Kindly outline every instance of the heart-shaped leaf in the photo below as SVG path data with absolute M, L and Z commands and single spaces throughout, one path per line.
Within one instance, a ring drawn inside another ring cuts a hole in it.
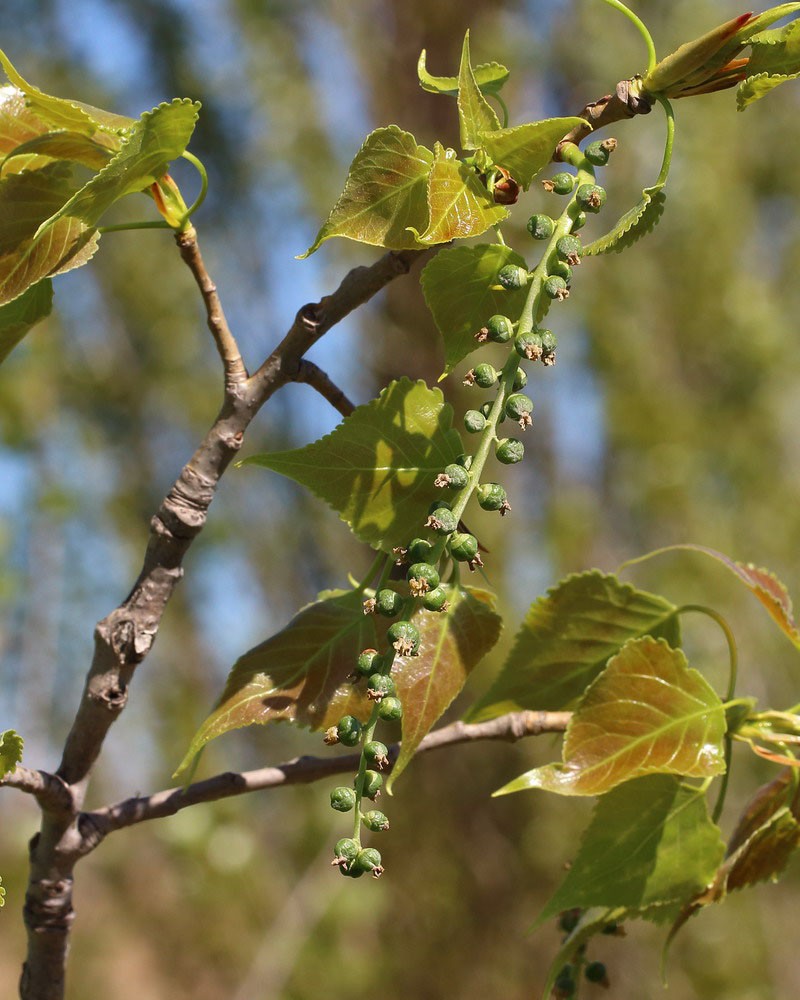
M 563 749 L 563 763 L 546 765 L 528 772 L 497 791 L 496 796 L 535 787 L 565 795 L 600 795 L 631 779 L 653 773 L 664 773 L 703 778 L 724 773 L 725 765 L 722 742 L 725 732 L 725 714 L 720 699 L 698 671 L 689 668 L 682 651 L 671 649 L 665 641 L 647 637 L 628 641 L 586 692 L 567 729 Z
M 562 710 L 573 706 L 588 686 L 604 669 L 609 659 L 628 640 L 648 635 L 666 638 L 673 647 L 679 644 L 677 607 L 662 598 L 620 583 L 616 577 L 593 571 L 568 577 L 531 605 L 508 657 L 492 687 L 471 709 L 467 717 L 469 721 L 480 721 L 518 710 Z
M 427 195 L 429 218 L 428 228 L 421 235 L 413 227 L 409 227 L 420 243 L 426 246 L 479 235 L 508 216 L 508 210 L 495 203 L 473 169 L 457 159 L 453 150 L 446 150 L 436 142 L 434 153 L 434 160 L 428 179 Z
M 473 150 L 480 147 L 480 134 L 500 129 L 500 124 L 494 111 L 483 95 L 478 85 L 470 62 L 469 31 L 467 31 L 464 38 L 459 72 L 457 101 L 459 114 L 461 147 L 465 150 Z
M 628 916 L 667 903 L 686 900 L 708 885 L 723 857 L 725 849 L 718 827 L 709 818 L 703 790 L 683 784 L 676 776 L 657 774 L 624 783 L 599 799 L 578 851 L 563 882 L 544 908 L 539 923 L 566 909 L 594 907 L 625 907 Z
M 459 85 L 458 76 L 435 76 L 429 73 L 426 66 L 426 50 L 422 49 L 417 66 L 420 87 L 429 92 L 454 97 L 458 95 Z M 510 75 L 506 67 L 496 62 L 492 62 L 473 67 L 473 73 L 476 83 L 483 94 L 498 94 Z
M 33 326 L 49 315 L 52 307 L 52 284 L 47 278 L 28 288 L 24 293 L 13 301 L 0 307 L 0 364 Z
M 475 246 L 458 246 L 441 249 L 422 271 L 421 282 L 424 297 L 444 340 L 445 352 L 445 375 L 462 360 L 481 345 L 475 340 L 475 335 L 494 313 L 518 315 L 524 304 L 527 292 L 523 289 L 511 291 L 497 290 L 497 274 L 502 267 L 510 263 L 526 268 L 525 260 L 507 246 L 482 244 Z
M 452 407 L 444 402 L 441 392 L 405 378 L 392 383 L 375 400 L 358 408 L 327 436 L 300 449 L 254 456 L 241 463 L 265 466 L 302 484 L 334 508 L 362 541 L 388 552 L 420 533 L 436 491 L 433 485 L 436 475 L 464 451 L 458 433 L 452 426 Z
M 494 597 L 488 592 L 471 588 L 460 590 L 450 587 L 448 591 L 448 609 L 444 612 L 419 611 L 412 619 L 420 630 L 419 656 L 395 659 L 392 675 L 396 678 L 399 696 L 403 704 L 402 747 L 387 784 L 388 792 L 408 764 L 422 740 L 462 689 L 471 671 L 495 644 L 500 634 L 501 620 L 494 610 Z
M 412 249 L 421 247 L 409 226 L 422 233 L 428 225 L 427 181 L 433 161 L 433 152 L 418 144 L 413 136 L 393 125 L 371 132 L 351 164 L 343 191 L 313 243 L 300 259 L 312 254 L 326 239 L 337 236 L 391 249 Z
M 570 117 L 549 119 L 483 133 L 478 136 L 480 145 L 485 148 L 494 163 L 503 167 L 527 190 L 532 180 L 551 160 L 557 144 L 574 128 L 588 124 L 581 118 Z
M 290 721 L 316 730 L 328 728 L 346 713 L 365 720 L 369 717 L 372 706 L 363 688 L 357 688 L 347 679 L 353 672 L 358 655 L 364 648 L 377 648 L 378 636 L 375 617 L 364 614 L 362 591 L 338 592 L 304 608 L 280 631 L 242 656 L 233 667 L 217 705 L 195 734 L 185 757 L 176 772 L 176 776 L 186 771 L 199 751 L 211 740 L 234 729 L 277 721 Z

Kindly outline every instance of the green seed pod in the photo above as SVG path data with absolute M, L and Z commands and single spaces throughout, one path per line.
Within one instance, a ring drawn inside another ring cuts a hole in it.
M 482 388 L 487 389 L 491 387 L 496 383 L 498 376 L 498 372 L 491 364 L 485 363 L 481 363 L 474 368 L 474 380 L 477 385 Z
M 598 213 L 606 202 L 606 192 L 604 188 L 595 184 L 582 184 L 578 189 L 576 193 L 576 199 L 578 203 L 585 212 Z
M 491 317 L 487 322 L 486 326 L 488 338 L 496 343 L 505 343 L 513 336 L 513 323 L 509 318 L 503 315 L 497 314 Z
M 464 415 L 464 421 L 465 429 L 470 433 L 480 433 L 485 428 L 486 420 L 482 413 L 477 410 L 472 409 L 466 411 Z
M 508 290 L 515 290 L 526 287 L 530 279 L 530 274 L 526 269 L 518 265 L 508 264 L 501 268 L 497 276 L 498 281 L 501 286 Z
M 576 179 L 575 176 L 567 172 L 559 172 L 548 181 L 543 182 L 545 189 L 560 195 L 566 195 L 571 193 Z
M 574 234 L 585 226 L 587 221 L 587 216 L 585 212 L 581 211 L 574 216 L 571 229 Z
M 430 528 L 440 535 L 447 535 L 457 529 L 458 519 L 449 508 L 442 506 L 438 506 L 430 515 L 427 520 L 425 526 Z
M 422 596 L 421 601 L 424 608 L 430 611 L 443 611 L 447 602 L 447 592 L 443 587 L 439 586 L 429 591 Z
M 373 800 L 376 798 L 383 785 L 383 776 L 377 771 L 368 769 L 364 771 L 362 790 L 363 795 Z M 354 780 L 354 784 L 358 784 L 358 775 Z
M 382 742 L 373 740 L 366 743 L 363 748 L 363 752 L 367 763 L 380 770 L 389 763 L 388 752 L 388 748 Z
M 394 696 L 396 693 L 396 685 L 389 675 L 376 673 L 370 676 L 368 680 L 368 697 L 373 700 L 377 701 L 386 696 Z
M 580 921 L 582 914 L 581 908 L 571 908 L 560 913 L 558 923 L 558 927 L 564 932 L 568 934 L 572 932 L 577 926 Z
M 402 718 L 403 711 L 401 701 L 395 697 L 386 697 L 379 702 L 377 710 L 379 717 L 385 721 L 397 721 Z
M 500 484 L 494 483 L 486 483 L 478 486 L 476 490 L 477 499 L 481 508 L 488 511 L 495 511 L 500 510 L 507 505 L 507 495 L 506 491 Z
M 561 301 L 569 297 L 569 292 L 566 281 L 562 277 L 555 275 L 551 275 L 545 281 L 543 286 L 545 294 L 551 299 Z
M 513 387 L 514 391 L 518 391 L 526 386 L 528 381 L 528 377 L 526 371 L 520 366 L 514 376 Z
M 339 741 L 345 746 L 350 747 L 357 745 L 361 738 L 362 728 L 360 721 L 353 716 L 348 715 L 341 718 L 337 724 L 336 728 Z
M 384 813 L 378 810 L 372 810 L 363 815 L 363 823 L 371 832 L 382 832 L 389 829 L 389 823 L 388 819 Z
M 548 216 L 543 214 L 533 214 L 528 221 L 526 228 L 534 240 L 544 240 L 548 239 L 552 236 L 554 229 L 554 220 Z
M 334 849 L 334 860 L 333 864 L 340 864 L 344 863 L 351 864 L 355 859 L 360 849 L 360 845 L 353 838 L 343 838 L 336 842 Z
M 370 872 L 376 877 L 383 873 L 382 859 L 379 851 L 373 848 L 364 848 L 358 854 L 352 866 L 365 873 Z
M 452 503 L 446 500 L 442 499 L 438 499 L 433 501 L 430 505 L 428 509 L 428 515 L 432 514 L 436 510 L 441 508 L 445 508 L 452 511 Z
M 506 414 L 510 418 L 518 421 L 523 428 L 531 425 L 531 414 L 533 410 L 533 401 L 526 395 L 519 393 L 514 393 L 509 396 L 506 402 Z
M 550 269 L 551 274 L 563 278 L 569 287 L 573 275 L 572 268 L 564 261 L 558 260 L 555 261 Z
M 541 359 L 542 349 L 542 337 L 538 331 L 531 331 L 531 332 L 519 334 L 515 340 L 514 347 L 517 353 L 524 359 L 535 361 Z
M 344 786 L 339 786 L 330 793 L 331 808 L 341 812 L 347 812 L 354 808 L 356 800 L 356 795 L 354 789 Z
M 368 676 L 376 670 L 382 658 L 377 650 L 370 648 L 363 651 L 359 654 L 356 669 L 357 673 L 363 676 Z
M 606 145 L 607 141 L 598 140 L 587 145 L 584 151 L 586 157 L 594 166 L 605 166 L 607 163 L 612 150 Z
M 437 568 L 432 564 L 424 562 L 421 562 L 412 564 L 407 573 L 407 579 L 411 587 L 411 591 L 414 596 L 418 596 L 431 590 L 436 588 L 439 584 L 440 578 Z
M 348 865 L 339 866 L 339 871 L 343 876 L 353 878 L 361 878 L 365 873 L 362 869 L 356 868 L 354 861 Z
M 524 454 L 524 446 L 522 442 L 517 439 L 511 438 L 505 438 L 498 442 L 495 451 L 496 458 L 503 464 L 515 464 L 523 460 Z
M 562 1000 L 568 1000 L 575 996 L 577 985 L 574 976 L 574 968 L 570 965 L 566 965 L 560 971 L 554 983 L 554 990 L 557 996 Z M 358 858 L 354 864 L 358 865 Z
M 577 265 L 580 261 L 582 253 L 582 245 L 580 239 L 573 235 L 566 235 L 558 240 L 555 246 L 557 257 L 561 260 L 573 266 Z
M 476 537 L 468 533 L 458 532 L 452 536 L 450 543 L 450 552 L 452 557 L 458 561 L 468 562 L 475 558 L 478 552 L 478 543 Z
M 601 961 L 591 961 L 585 968 L 584 972 L 586 979 L 590 982 L 609 986 L 606 966 Z
M 415 538 L 409 544 L 407 548 L 407 557 L 410 562 L 417 562 L 426 561 L 433 548 L 432 543 L 425 539 L 419 538 Z
M 469 481 L 469 476 L 468 472 L 462 465 L 453 463 L 447 466 L 435 479 L 434 485 L 441 488 L 445 487 L 454 490 L 460 489 L 467 485 Z
M 401 656 L 411 655 L 415 655 L 418 651 L 420 639 L 419 631 L 415 625 L 407 621 L 397 622 L 390 626 L 387 633 L 388 641 Z
M 401 613 L 405 602 L 403 597 L 395 591 L 389 588 L 385 588 L 377 592 L 375 599 L 376 603 L 375 607 L 375 611 L 383 616 L 391 618 L 396 617 Z

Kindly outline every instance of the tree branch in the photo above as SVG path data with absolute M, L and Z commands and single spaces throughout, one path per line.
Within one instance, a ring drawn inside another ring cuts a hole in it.
M 274 766 L 241 773 L 225 772 L 182 788 L 169 789 L 146 796 L 137 796 L 84 815 L 100 836 L 143 822 L 172 815 L 187 807 L 262 790 L 296 784 L 308 784 L 337 774 L 357 771 L 359 763 L 358 753 L 320 758 L 305 756 Z M 564 731 L 571 716 L 570 712 L 544 712 L 523 711 L 507 714 L 487 722 L 472 724 L 457 722 L 433 731 L 422 740 L 417 750 L 417 754 L 464 743 L 489 740 L 515 741 L 530 736 Z M 397 743 L 389 747 L 389 756 L 393 766 L 401 746 Z
M 191 226 L 185 230 L 177 233 L 175 238 L 182 258 L 191 271 L 200 290 L 206 307 L 207 323 L 213 337 L 225 371 L 226 389 L 241 384 L 249 377 L 235 338 L 228 325 L 216 288 L 207 271 L 198 246 L 196 230 Z
M 74 809 L 74 803 L 72 793 L 68 785 L 59 777 L 44 771 L 31 769 L 18 765 L 13 771 L 0 778 L 0 786 L 13 788 L 31 795 L 36 798 L 43 810 L 55 813 L 63 813 L 71 815 Z
M 310 385 L 332 405 L 342 416 L 347 417 L 354 411 L 355 406 L 344 393 L 318 365 L 304 358 L 300 362 L 294 381 Z

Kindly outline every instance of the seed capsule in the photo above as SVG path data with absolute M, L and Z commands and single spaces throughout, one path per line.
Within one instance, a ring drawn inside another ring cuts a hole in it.
M 527 223 L 526 228 L 533 239 L 540 240 L 544 240 L 549 239 L 552 235 L 555 227 L 553 219 L 546 215 L 542 214 L 536 214 L 531 216 Z
M 513 323 L 509 318 L 503 315 L 497 314 L 491 317 L 487 322 L 486 327 L 488 339 L 498 343 L 504 343 L 508 341 L 513 334 Z M 503 283 L 501 278 L 498 279 Z
M 356 795 L 354 789 L 344 786 L 339 786 L 330 793 L 330 798 L 331 806 L 335 811 L 346 812 L 351 810 L 355 807 Z
M 550 179 L 542 182 L 543 186 L 546 191 L 561 195 L 571 194 L 576 178 L 568 172 L 559 172 Z
M 517 265 L 509 264 L 501 268 L 497 276 L 499 284 L 504 288 L 508 290 L 515 290 L 526 287 L 530 279 L 530 273 L 524 268 Z
M 597 184 L 582 184 L 578 189 L 576 193 L 576 199 L 578 203 L 584 211 L 592 213 L 598 213 L 606 202 L 606 190 Z
M 515 464 L 523 460 L 524 454 L 524 446 L 522 442 L 517 439 L 511 438 L 506 438 L 498 442 L 495 453 L 497 460 L 504 464 Z
M 470 433 L 479 433 L 485 428 L 486 420 L 481 412 L 474 410 L 467 410 L 464 415 L 464 421 L 465 429 Z

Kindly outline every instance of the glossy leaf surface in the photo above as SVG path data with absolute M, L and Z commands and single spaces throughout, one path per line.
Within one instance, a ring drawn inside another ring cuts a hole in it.
M 470 588 L 457 590 L 448 588 L 448 610 L 444 612 L 419 611 L 412 619 L 420 630 L 421 642 L 418 656 L 397 658 L 392 671 L 403 706 L 402 747 L 387 784 L 389 790 L 412 758 L 419 744 L 462 689 L 471 671 L 496 643 L 501 629 L 501 618 L 494 612 L 494 596 L 485 591 Z
M 474 336 L 493 314 L 519 315 L 527 294 L 525 289 L 512 291 L 496 290 L 498 271 L 508 263 L 526 267 L 524 259 L 507 246 L 483 244 L 475 246 L 459 246 L 443 248 L 422 270 L 421 283 L 425 300 L 444 339 L 445 353 L 445 374 L 450 372 L 457 364 L 480 346 Z
M 583 119 L 575 117 L 548 119 L 480 134 L 479 139 L 481 146 L 486 149 L 495 164 L 504 166 L 526 191 L 534 177 L 548 165 L 560 140 L 574 128 L 585 123 Z
M 434 477 L 463 452 L 459 434 L 452 426 L 452 407 L 444 402 L 441 392 L 405 378 L 391 384 L 378 398 L 358 408 L 327 436 L 303 448 L 254 456 L 244 463 L 265 466 L 304 485 L 334 508 L 362 541 L 388 552 L 395 546 L 404 544 L 421 531 L 435 493 Z
M 494 111 L 483 95 L 476 80 L 470 61 L 469 30 L 467 31 L 463 42 L 458 81 L 458 95 L 457 100 L 459 116 L 461 145 L 463 150 L 473 150 L 480 147 L 480 137 L 482 133 L 494 131 L 500 128 L 500 124 Z
M 563 750 L 563 763 L 551 764 L 531 770 L 494 793 L 503 794 L 535 787 L 565 795 L 600 795 L 631 779 L 656 772 L 702 778 L 724 773 L 725 767 L 722 742 L 725 731 L 725 715 L 719 698 L 698 671 L 689 668 L 682 652 L 670 648 L 665 641 L 647 637 L 629 641 L 588 689 L 567 728 Z
M 662 598 L 621 583 L 613 576 L 594 571 L 568 577 L 531 605 L 500 674 L 488 692 L 468 713 L 469 721 L 479 721 L 517 710 L 560 710 L 572 707 L 587 687 L 604 669 L 609 659 L 628 640 L 646 635 L 664 636 L 675 646 L 679 641 L 676 607 Z
M 376 130 L 369 135 L 351 164 L 343 192 L 311 246 L 301 257 L 310 255 L 327 239 L 337 236 L 391 249 L 413 249 L 421 246 L 408 227 L 412 227 L 418 232 L 424 232 L 429 222 L 427 194 L 428 177 L 433 161 L 433 153 L 428 149 L 419 145 L 411 134 L 394 125 Z
M 652 907 L 685 900 L 709 884 L 726 850 L 718 828 L 709 818 L 705 796 L 702 791 L 684 784 L 675 776 L 658 774 L 627 782 L 598 799 L 591 821 L 566 877 L 541 914 L 540 922 L 573 907 L 625 907 L 630 916 Z

